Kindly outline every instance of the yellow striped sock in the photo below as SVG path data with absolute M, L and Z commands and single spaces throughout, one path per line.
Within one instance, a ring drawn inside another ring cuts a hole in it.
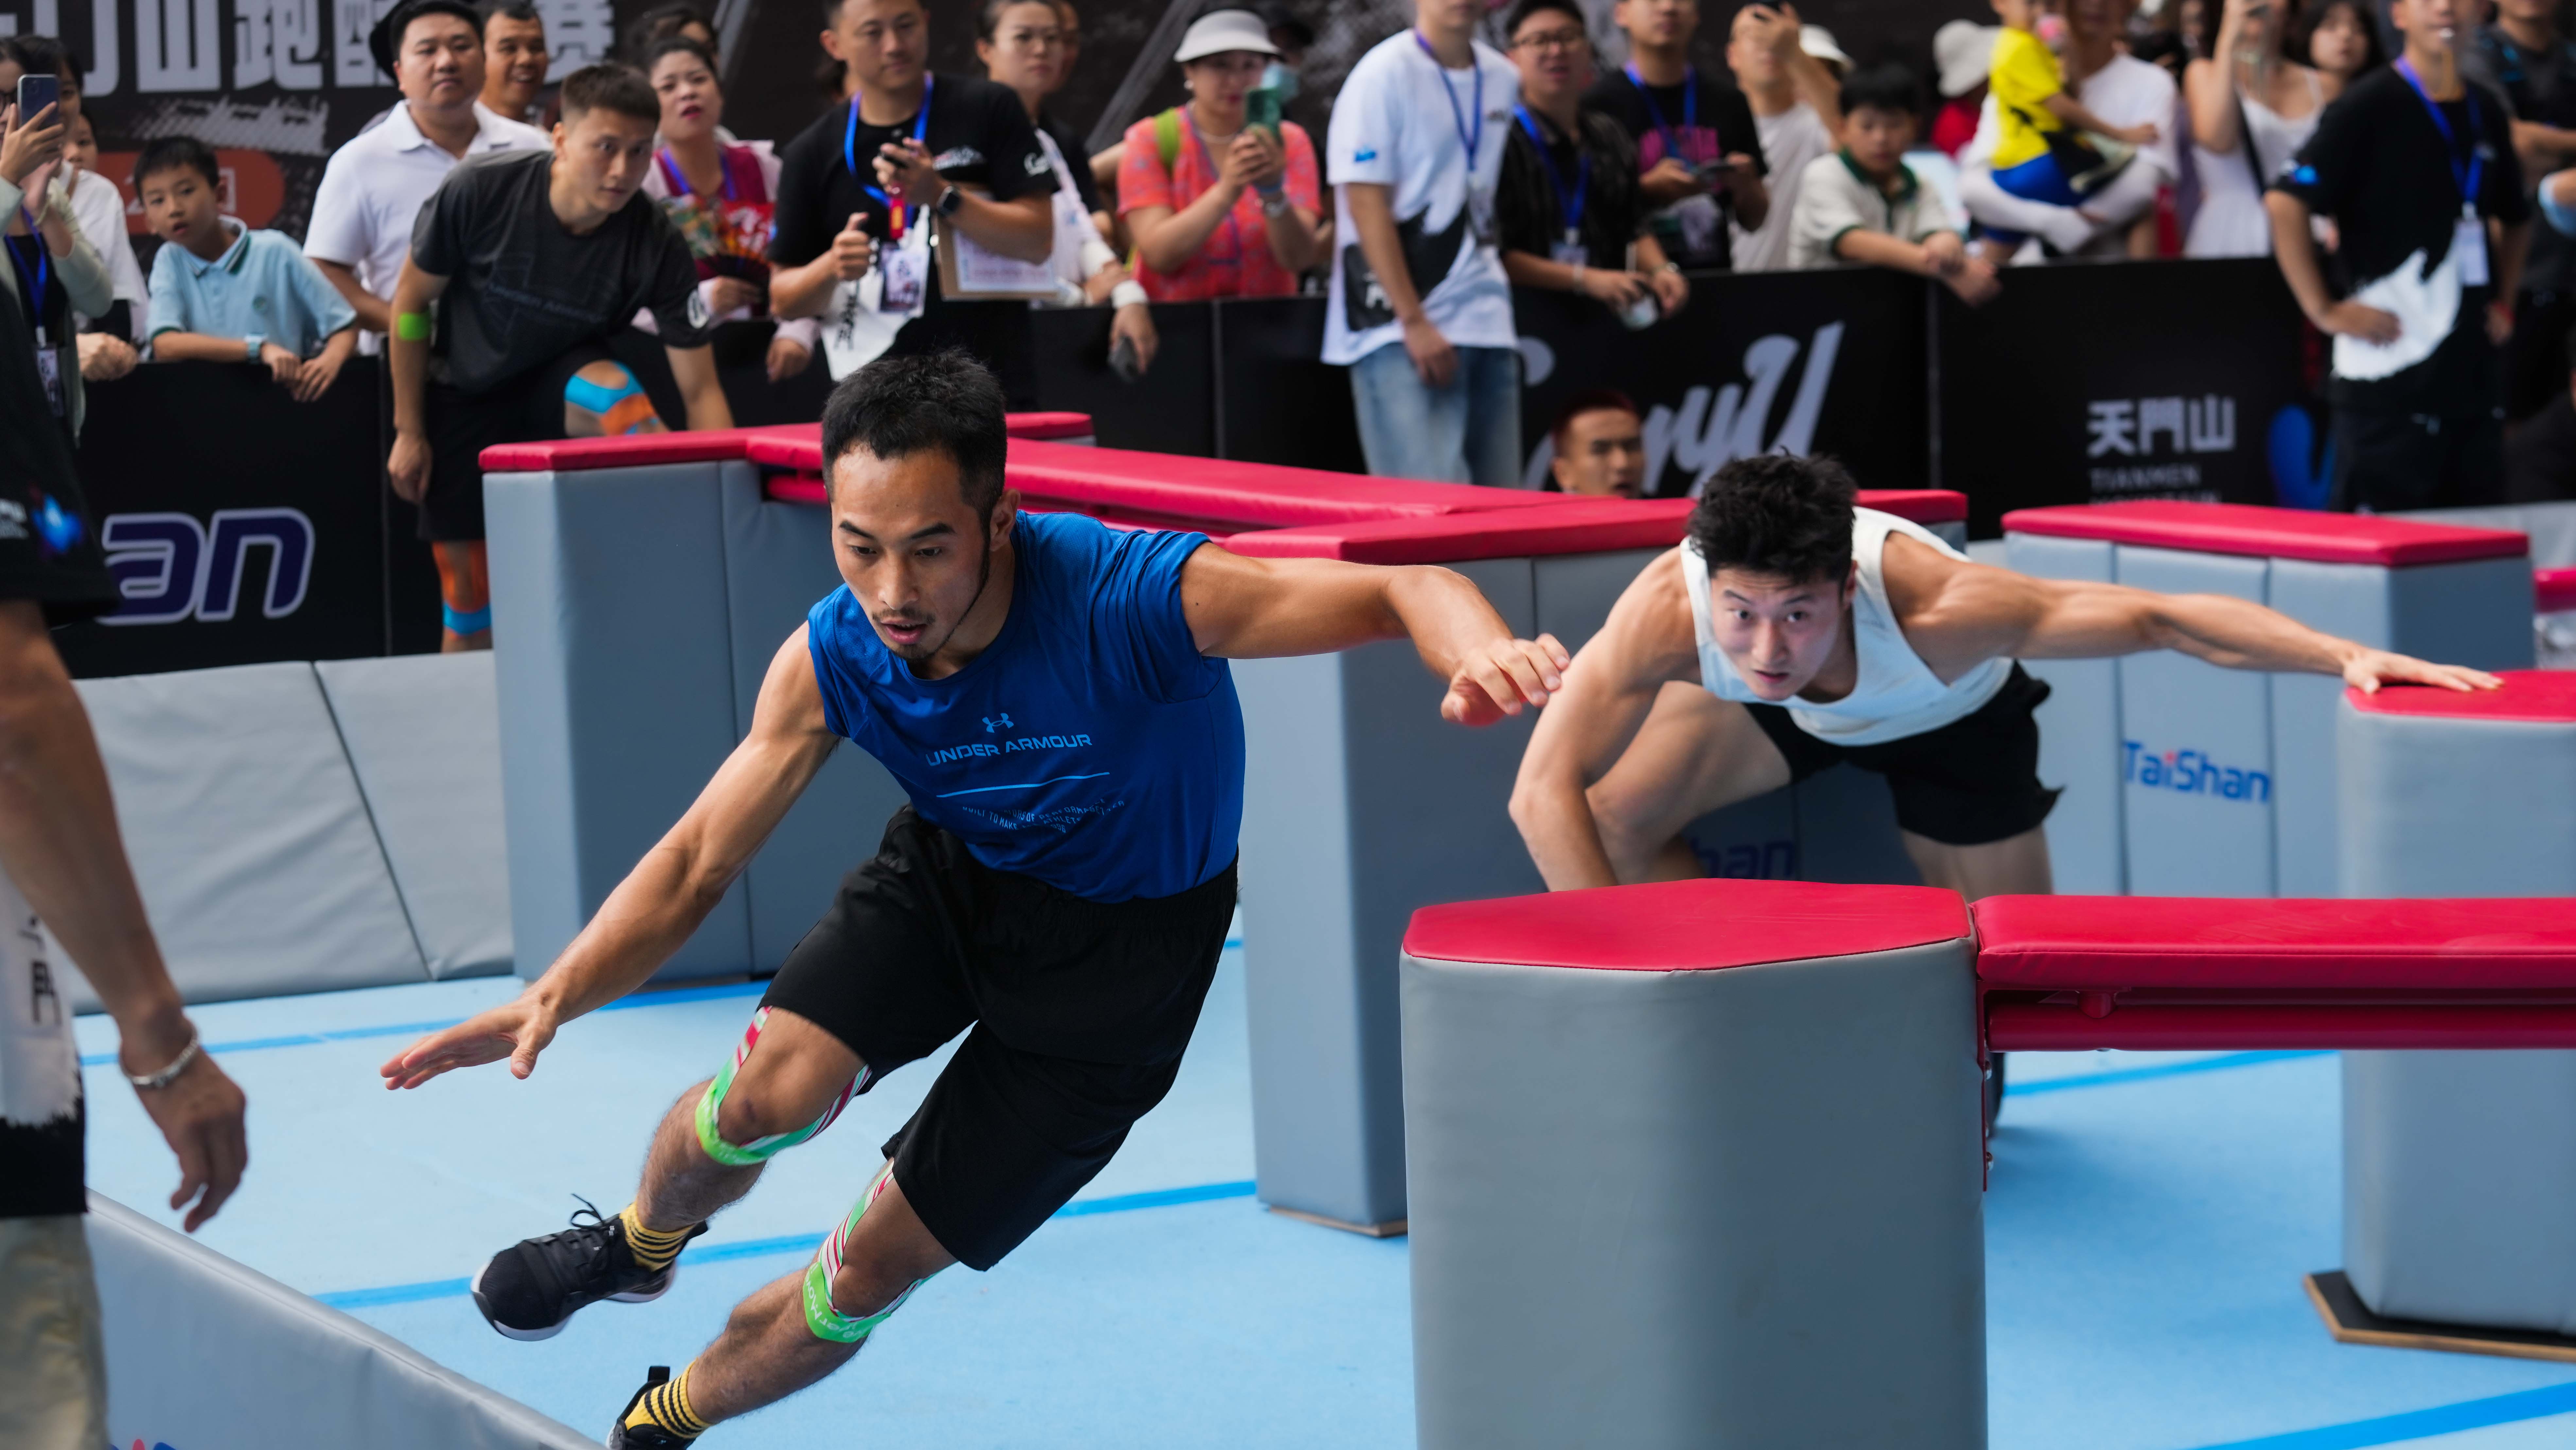
M 651 1271 L 658 1271 L 672 1262 L 692 1232 L 690 1228 L 667 1232 L 655 1231 L 644 1226 L 632 1203 L 618 1215 L 632 1255 L 639 1266 Z
M 647 1390 L 623 1423 L 626 1429 L 635 1429 L 650 1425 L 683 1438 L 692 1439 L 705 1433 L 709 1427 L 708 1423 L 698 1418 L 688 1401 L 687 1384 L 691 1366 L 683 1368 L 677 1378 Z

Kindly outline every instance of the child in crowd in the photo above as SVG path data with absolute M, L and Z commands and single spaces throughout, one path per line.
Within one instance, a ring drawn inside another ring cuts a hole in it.
M 1911 74 L 1892 64 L 1860 71 L 1840 87 L 1843 145 L 1837 153 L 1812 160 L 1799 186 L 1791 223 L 1791 265 L 1802 270 L 1845 262 L 1881 266 L 1939 280 L 1972 306 L 1993 297 L 1999 286 L 1993 264 L 1968 252 L 1959 222 L 1937 189 L 1922 185 L 1903 157 L 1915 140 L 1921 104 Z
M 2151 123 L 2121 128 L 2102 119 L 2066 92 L 2060 58 L 2040 34 L 2045 0 L 1992 0 L 2002 27 L 1994 39 L 1989 84 L 2001 134 L 1992 157 L 1992 179 L 2006 192 L 2025 199 L 2079 209 L 2082 200 L 2118 174 L 2134 147 L 2154 142 L 2158 133 Z M 2027 238 L 2023 233 L 1990 229 L 1983 244 L 1989 261 L 2005 263 Z M 2107 151 L 2097 143 L 2075 135 L 2078 130 L 2125 145 Z
M 265 364 L 298 401 L 311 402 L 329 390 L 357 341 L 355 311 L 283 233 L 249 228 L 219 211 L 219 168 L 214 152 L 192 137 L 167 137 L 148 143 L 137 159 L 132 177 L 153 231 L 166 242 L 154 259 L 150 288 L 152 343 L 155 360 L 253 361 Z

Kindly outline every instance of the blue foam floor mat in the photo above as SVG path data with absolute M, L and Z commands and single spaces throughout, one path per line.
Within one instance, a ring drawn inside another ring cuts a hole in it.
M 2298 1277 L 2339 1262 L 2338 1064 L 2328 1053 L 2018 1055 L 1988 1198 L 1990 1401 L 1995 1450 L 2349 1450 L 2396 1443 L 2436 1450 L 2529 1450 L 2576 1445 L 2576 1376 L 2566 1366 L 2333 1344 L 2305 1300 Z M 580 1192 L 611 1213 L 626 1200 L 653 1119 L 732 1048 L 759 990 L 747 985 L 652 993 L 571 1026 L 523 1084 L 496 1065 L 395 1095 L 378 1088 L 375 1066 L 428 1024 L 454 1020 L 515 993 L 515 980 L 484 979 L 205 1006 L 195 1013 L 209 1044 L 252 1099 L 252 1170 L 240 1195 L 202 1235 L 206 1243 L 403 1339 L 446 1364 L 585 1431 L 599 1432 L 651 1363 L 685 1363 L 743 1294 L 800 1266 L 878 1161 L 875 1148 L 917 1104 L 940 1060 L 905 1069 L 856 1102 L 826 1136 L 775 1161 L 758 1189 L 698 1242 L 672 1294 L 649 1306 L 595 1306 L 552 1341 L 522 1345 L 487 1329 L 461 1283 L 493 1249 L 560 1225 Z M 1230 950 L 1176 1089 L 1083 1197 L 990 1275 L 955 1270 L 932 1282 L 840 1376 L 705 1441 L 720 1446 L 886 1438 L 921 1447 L 1398 1447 L 1413 1443 L 1406 1249 L 1268 1215 L 1254 1202 L 1241 954 Z M 79 1024 L 90 1073 L 92 1186 L 169 1222 L 170 1158 L 111 1067 L 113 1025 L 93 1017 Z

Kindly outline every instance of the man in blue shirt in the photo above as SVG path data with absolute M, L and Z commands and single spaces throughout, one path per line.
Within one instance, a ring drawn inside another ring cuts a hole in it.
M 536 1340 L 600 1298 L 641 1301 L 665 1292 L 680 1245 L 751 1186 L 767 1157 L 822 1130 L 855 1093 L 963 1031 L 968 1034 L 864 1194 L 808 1267 L 757 1291 L 678 1380 L 649 1379 L 611 1432 L 609 1446 L 662 1450 L 823 1378 L 923 1281 L 955 1261 L 989 1269 L 1088 1182 L 1173 1082 L 1230 923 L 1244 772 L 1243 725 L 1225 659 L 1321 653 L 1406 636 L 1449 685 L 1443 716 L 1473 726 L 1546 702 L 1569 657 L 1555 640 L 1518 641 L 1473 585 L 1449 570 L 1242 558 L 1192 532 L 1118 531 L 1080 515 L 1021 515 L 1004 479 L 1003 394 L 989 372 L 955 352 L 870 363 L 836 389 L 822 424 L 836 558 L 845 581 L 773 657 L 750 732 L 689 811 L 521 999 L 418 1042 L 382 1068 L 390 1088 L 507 1057 L 522 1078 L 561 1025 L 638 987 L 695 930 L 843 737 L 858 742 L 903 782 L 911 801 L 777 975 L 732 1062 L 673 1106 L 656 1133 L 637 1198 L 617 1216 L 505 1249 L 475 1277 L 475 1300 L 500 1333 Z

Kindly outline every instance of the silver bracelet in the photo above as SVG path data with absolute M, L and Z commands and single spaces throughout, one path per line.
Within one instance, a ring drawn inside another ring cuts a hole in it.
M 129 1082 L 138 1090 L 155 1090 L 164 1088 L 174 1081 L 201 1055 L 201 1036 L 192 1022 L 190 1041 L 171 1063 L 158 1071 L 147 1075 L 126 1074 Z

